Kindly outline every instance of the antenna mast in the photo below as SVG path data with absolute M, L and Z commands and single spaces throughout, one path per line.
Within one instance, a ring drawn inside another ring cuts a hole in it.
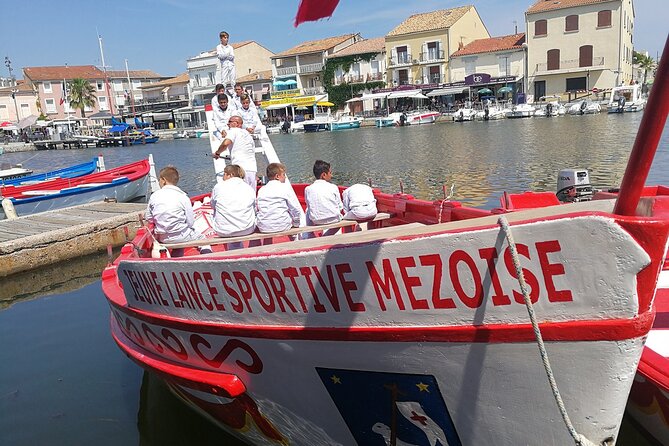
M 107 95 L 109 106 L 110 113 L 113 117 L 114 113 L 113 102 L 111 95 L 108 76 L 104 56 L 102 42 L 102 38 L 98 33 L 98 38 L 101 57 L 101 61 L 104 74 L 104 79 Z

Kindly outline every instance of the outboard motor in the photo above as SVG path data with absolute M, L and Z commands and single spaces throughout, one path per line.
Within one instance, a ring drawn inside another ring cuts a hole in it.
M 586 110 L 587 105 L 586 101 L 582 101 L 579 111 L 582 116 L 585 112 L 585 108 Z
M 549 102 L 549 103 L 546 104 L 546 117 L 552 117 L 553 115 L 553 104 Z
M 625 98 L 626 97 L 622 96 L 618 99 L 618 111 L 622 113 L 623 111 L 624 113 L 625 102 Z
M 592 199 L 593 193 L 593 188 L 590 182 L 588 170 L 583 169 L 563 169 L 558 173 L 557 188 L 557 198 L 562 202 L 573 202 L 588 201 Z
M 489 120 L 489 108 L 487 104 L 484 109 L 484 120 Z

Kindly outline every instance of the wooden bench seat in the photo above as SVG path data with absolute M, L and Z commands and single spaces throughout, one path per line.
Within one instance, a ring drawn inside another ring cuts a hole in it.
M 175 243 L 162 243 L 166 248 L 171 249 L 212 245 L 258 240 L 277 237 L 298 235 L 303 233 L 314 232 L 321 232 L 329 229 L 355 227 L 359 224 L 368 223 L 374 223 L 389 219 L 391 215 L 387 213 L 379 213 L 372 219 L 363 221 L 349 220 L 341 220 L 335 223 L 324 225 L 300 227 L 274 233 L 265 233 L 255 232 L 251 234 L 243 236 L 206 238 L 187 242 Z

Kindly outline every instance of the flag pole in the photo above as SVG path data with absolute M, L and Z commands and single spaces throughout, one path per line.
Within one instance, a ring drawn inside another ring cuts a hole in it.
M 70 102 L 68 97 L 67 84 L 65 77 L 63 80 L 63 103 L 67 118 L 67 122 L 68 132 L 72 131 L 71 127 L 70 116 Z
M 99 46 L 101 55 L 101 61 L 104 74 L 104 78 L 109 107 L 110 113 L 113 116 L 114 113 L 113 102 L 111 95 L 109 83 L 104 56 L 102 42 L 102 36 L 98 35 Z
M 669 113 L 669 69 L 669 37 L 668 35 L 660 61 L 652 91 L 648 99 L 621 185 L 614 210 L 614 214 L 631 216 L 635 214 L 643 189 Z

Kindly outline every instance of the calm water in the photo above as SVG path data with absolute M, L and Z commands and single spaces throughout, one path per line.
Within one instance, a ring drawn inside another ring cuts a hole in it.
M 109 336 L 109 311 L 100 287 L 99 275 L 107 260 L 106 254 L 72 261 L 64 265 L 0 281 L 0 445 L 210 445 L 240 445 L 174 399 L 159 381 L 144 373 L 121 353 Z M 589 168 L 593 185 L 616 186 L 620 181 L 642 115 L 605 115 L 593 116 L 464 123 L 447 123 L 416 127 L 378 129 L 374 128 L 314 134 L 272 135 L 272 140 L 293 181 L 310 181 L 312 162 L 319 157 L 333 162 L 336 183 L 371 182 L 389 192 L 399 191 L 401 181 L 405 192 L 426 199 L 440 199 L 443 184 L 455 184 L 455 198 L 469 205 L 496 207 L 502 191 L 555 190 L 557 171 L 567 167 Z M 140 147 L 16 153 L 0 155 L 0 163 L 20 163 L 39 172 L 72 164 L 103 153 L 108 167 L 124 164 L 153 153 L 158 168 L 171 163 L 181 169 L 181 186 L 191 194 L 206 192 L 212 187 L 212 169 L 207 140 L 184 140 Z M 666 129 L 648 182 L 669 184 L 669 133 Z M 638 434 L 627 422 L 623 428 L 618 445 L 644 445 Z

